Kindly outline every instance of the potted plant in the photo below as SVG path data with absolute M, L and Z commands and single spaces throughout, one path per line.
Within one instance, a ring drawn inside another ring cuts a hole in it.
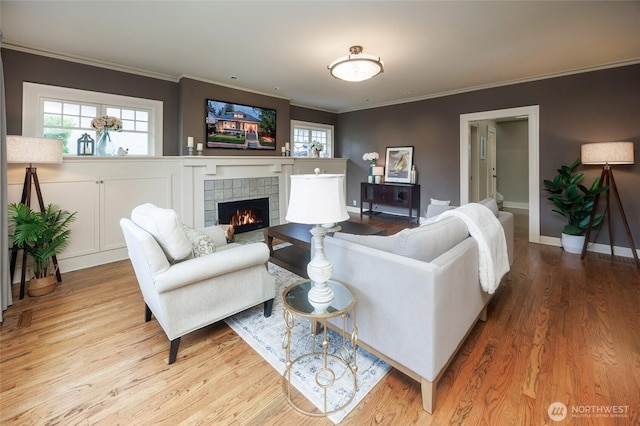
M 556 208 L 552 210 L 569 220 L 562 232 L 562 245 L 565 250 L 571 253 L 581 253 L 584 242 L 584 235 L 589 223 L 590 217 L 593 210 L 596 196 L 607 190 L 608 186 L 600 186 L 600 178 L 597 176 L 589 188 L 579 183 L 584 179 L 584 174 L 575 170 L 581 163 L 579 158 L 570 166 L 563 165 L 558 171 L 558 175 L 552 180 L 544 180 L 545 190 L 553 195 L 547 199 L 552 201 Z M 592 227 L 597 227 L 602 221 L 603 215 L 595 214 Z
M 29 206 L 21 203 L 14 203 L 9 206 L 9 234 L 13 245 L 23 250 L 32 259 L 33 277 L 29 282 L 28 293 L 32 296 L 38 296 L 49 293 L 55 289 L 56 283 L 55 271 L 51 266 L 52 257 L 60 253 L 68 243 L 70 232 L 69 226 L 75 219 L 76 212 L 71 213 L 51 204 L 42 212 L 32 210 Z

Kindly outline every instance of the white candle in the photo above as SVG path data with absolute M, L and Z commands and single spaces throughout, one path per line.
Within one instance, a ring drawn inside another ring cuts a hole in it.
M 286 152 L 286 148 L 284 147 L 285 146 L 281 147 L 281 152 L 284 153 Z
M 291 143 L 287 142 L 285 144 L 285 149 L 288 150 L 290 149 L 290 144 Z
M 197 143 L 197 151 L 202 151 L 203 149 L 203 144 L 201 143 Z
M 194 145 L 194 138 L 192 137 L 188 137 L 188 142 L 187 146 L 189 147 L 193 147 Z

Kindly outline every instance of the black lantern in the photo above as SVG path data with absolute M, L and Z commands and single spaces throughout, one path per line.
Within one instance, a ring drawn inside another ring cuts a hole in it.
M 80 155 L 88 155 L 92 156 L 94 153 L 95 141 L 86 133 L 81 136 L 77 141 L 78 146 L 77 149 L 77 153 L 80 157 Z

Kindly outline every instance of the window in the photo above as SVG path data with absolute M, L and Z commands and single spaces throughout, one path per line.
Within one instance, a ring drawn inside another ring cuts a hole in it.
M 320 157 L 324 157 L 329 158 L 333 157 L 333 126 L 324 124 L 305 122 L 292 120 L 291 123 L 292 134 L 291 138 L 294 157 L 309 157 L 309 145 L 314 142 L 321 144 L 323 149 L 320 153 Z
M 128 150 L 128 154 L 145 156 L 162 155 L 162 102 L 137 98 L 29 83 L 24 83 L 23 92 L 23 135 L 33 135 L 61 139 L 63 143 L 63 151 L 65 155 L 77 155 L 77 140 L 86 133 L 97 142 L 100 135 L 90 126 L 93 118 L 104 115 L 116 117 L 122 121 L 122 131 L 108 133 L 116 149 L 121 148 Z

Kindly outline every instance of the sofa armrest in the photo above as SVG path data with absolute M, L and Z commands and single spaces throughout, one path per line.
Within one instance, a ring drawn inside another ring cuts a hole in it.
M 154 282 L 156 289 L 160 293 L 172 290 L 211 278 L 224 275 L 235 271 L 258 265 L 266 265 L 269 258 L 269 250 L 265 243 L 254 243 L 234 248 L 187 260 L 173 265 L 166 271 L 154 276 Z
M 513 265 L 514 255 L 514 217 L 512 213 L 503 211 L 499 211 L 498 220 L 499 220 L 503 228 L 506 240 L 508 254 L 509 264 L 511 266 Z
M 404 366 L 430 381 L 434 381 L 490 297 L 482 291 L 478 278 L 478 254 L 477 243 L 469 237 L 429 263 L 378 250 L 348 241 L 325 237 L 325 253 L 333 264 L 333 278 L 344 283 L 355 292 L 357 303 L 357 325 L 360 340 L 392 360 Z

